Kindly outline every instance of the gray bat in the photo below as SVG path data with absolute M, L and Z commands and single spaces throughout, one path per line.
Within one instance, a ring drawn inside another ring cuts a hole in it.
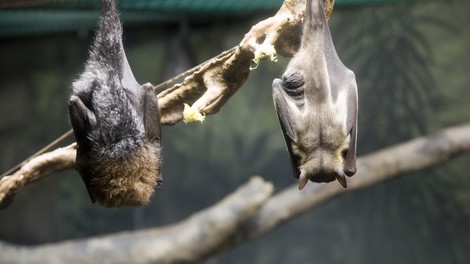
M 122 43 L 122 28 L 116 8 L 115 0 L 104 0 L 102 4 L 102 14 L 99 22 L 99 26 L 84 71 L 73 84 L 73 94 L 69 100 L 69 116 L 77 143 L 76 169 L 84 182 L 92 202 L 96 201 L 106 207 L 131 207 L 145 205 L 149 200 L 156 185 L 160 185 L 162 178 L 161 173 L 160 120 L 158 104 L 151 84 L 140 85 L 135 79 L 127 60 Z
M 342 186 L 346 188 L 346 176 L 353 176 L 356 171 L 356 143 L 357 121 L 357 87 L 354 73 L 343 65 L 335 50 L 327 22 L 323 6 L 323 0 L 307 0 L 301 43 L 299 50 L 291 60 L 281 79 L 274 79 L 272 87 L 274 104 L 285 140 L 290 158 L 294 176 L 298 178 L 299 189 L 303 189 L 309 180 L 316 182 L 330 182 L 337 179 Z

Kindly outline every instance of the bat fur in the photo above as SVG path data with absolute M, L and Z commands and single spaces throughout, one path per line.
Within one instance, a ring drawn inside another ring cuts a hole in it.
M 161 173 L 160 122 L 159 111 L 155 93 L 151 84 L 140 85 L 135 79 L 128 63 L 122 43 L 122 28 L 114 0 L 103 0 L 102 5 L 102 13 L 97 31 L 84 71 L 73 84 L 73 94 L 69 101 L 69 114 L 71 123 L 77 143 L 76 169 L 84 182 L 92 202 L 96 201 L 104 207 L 133 207 L 147 204 L 156 186 L 161 184 L 162 178 Z

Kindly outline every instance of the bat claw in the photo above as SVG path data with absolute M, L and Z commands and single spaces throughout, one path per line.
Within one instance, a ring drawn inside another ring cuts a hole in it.
M 301 173 L 301 175 L 299 177 L 299 190 L 301 190 L 305 187 L 308 182 L 309 178 L 305 175 L 307 174 Z
M 336 173 L 336 178 L 341 185 L 345 188 L 347 188 L 347 184 L 345 174 L 341 171 Z

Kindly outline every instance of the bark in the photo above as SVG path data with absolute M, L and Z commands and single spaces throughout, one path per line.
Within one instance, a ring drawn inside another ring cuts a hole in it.
M 436 134 L 419 138 L 363 156 L 358 159 L 358 173 L 348 180 L 348 188 L 344 189 L 338 183 L 320 184 L 309 183 L 304 190 L 298 191 L 296 183 L 271 197 L 272 185 L 257 177 L 253 178 L 245 185 L 214 206 L 200 212 L 179 223 L 164 227 L 148 229 L 131 233 L 125 232 L 81 240 L 72 240 L 59 243 L 33 247 L 11 245 L 0 241 L 0 263 L 193 263 L 258 236 L 293 218 L 326 202 L 337 196 L 360 189 L 369 187 L 407 172 L 417 171 L 444 163 L 454 157 L 470 152 L 470 123 L 446 129 Z

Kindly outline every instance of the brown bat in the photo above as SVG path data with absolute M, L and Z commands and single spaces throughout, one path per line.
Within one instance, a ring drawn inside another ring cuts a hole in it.
M 73 84 L 73 94 L 69 101 L 69 113 L 71 123 L 77 143 L 76 169 L 82 177 L 92 202 L 98 201 L 102 205 L 106 207 L 138 206 L 146 204 L 152 195 L 155 186 L 160 184 L 161 180 L 160 133 L 160 123 L 159 110 L 155 94 L 151 84 L 140 85 L 135 79 L 127 60 L 122 43 L 122 28 L 116 8 L 115 0 L 104 0 L 98 30 L 83 72 Z
M 330 182 L 336 179 L 346 188 L 346 176 L 353 176 L 356 171 L 356 143 L 357 121 L 357 87 L 354 73 L 343 65 L 336 52 L 328 26 L 323 5 L 323 0 L 307 0 L 301 43 L 299 50 L 291 60 L 281 79 L 275 79 L 272 86 L 274 103 L 289 154 L 294 176 L 299 180 L 299 189 L 303 189 L 309 180 L 316 182 Z

